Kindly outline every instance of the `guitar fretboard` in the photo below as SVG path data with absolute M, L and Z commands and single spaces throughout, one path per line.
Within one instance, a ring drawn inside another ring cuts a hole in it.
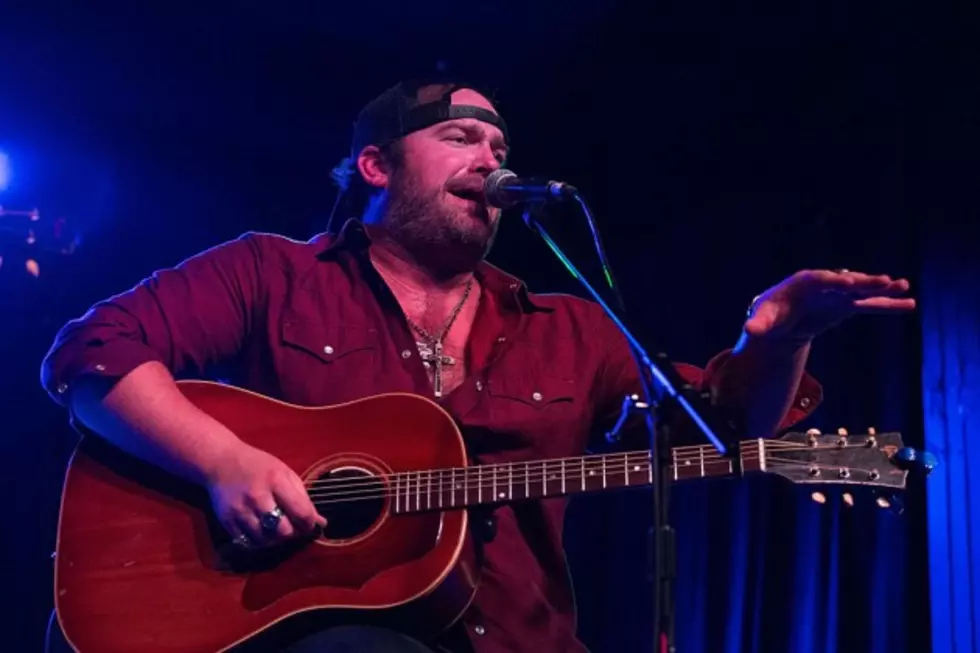
M 652 457 L 648 450 L 550 460 L 519 462 L 398 473 L 389 477 L 392 506 L 395 513 L 406 513 L 528 500 L 651 485 L 653 481 Z M 725 476 L 751 471 L 765 471 L 765 441 L 760 439 L 741 443 L 737 460 L 722 457 L 710 445 L 673 448 L 671 464 L 665 470 L 673 481 Z

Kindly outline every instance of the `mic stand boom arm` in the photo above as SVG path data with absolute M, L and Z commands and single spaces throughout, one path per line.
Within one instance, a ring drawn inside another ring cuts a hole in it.
M 524 223 L 538 235 L 601 307 L 626 338 L 638 367 L 644 402 L 635 395 L 626 397 L 621 417 L 607 439 L 614 441 L 621 437 L 619 432 L 629 413 L 642 412 L 650 438 L 651 463 L 654 517 L 652 561 L 655 572 L 654 613 L 655 653 L 675 653 L 675 620 L 673 583 L 676 576 L 675 535 L 669 520 L 669 490 L 670 480 L 665 472 L 669 467 L 672 448 L 670 426 L 680 408 L 684 411 L 722 455 L 729 457 L 735 450 L 724 443 L 717 433 L 721 431 L 728 442 L 735 442 L 733 425 L 723 423 L 708 403 L 706 394 L 701 393 L 682 378 L 665 353 L 658 352 L 652 359 L 637 339 L 562 251 L 536 218 L 542 204 L 528 204 L 523 214 Z

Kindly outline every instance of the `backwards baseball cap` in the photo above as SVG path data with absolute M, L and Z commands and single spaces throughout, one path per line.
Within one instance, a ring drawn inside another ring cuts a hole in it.
M 461 89 L 472 89 L 488 97 L 493 97 L 478 86 L 439 78 L 421 78 L 401 82 L 388 89 L 367 104 L 358 115 L 354 127 L 351 156 L 356 158 L 363 148 L 369 145 L 383 145 L 411 133 L 448 120 L 468 118 L 482 121 L 498 127 L 507 139 L 507 130 L 505 122 L 498 114 L 482 107 L 452 103 L 451 94 Z

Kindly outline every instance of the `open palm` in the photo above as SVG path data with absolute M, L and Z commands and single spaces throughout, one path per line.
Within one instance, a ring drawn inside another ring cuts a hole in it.
M 909 282 L 905 279 L 893 280 L 889 275 L 872 275 L 844 270 L 805 270 L 796 273 L 760 295 L 754 303 L 744 329 L 749 336 L 809 340 L 855 315 L 870 313 L 902 313 L 914 310 L 916 303 L 914 299 L 902 296 L 909 291 Z

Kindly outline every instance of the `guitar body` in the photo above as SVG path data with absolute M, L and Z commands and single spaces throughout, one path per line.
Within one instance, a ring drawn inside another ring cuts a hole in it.
M 228 536 L 214 519 L 207 493 L 113 448 L 97 437 L 86 437 L 79 445 L 67 469 L 58 529 L 55 576 L 55 607 L 65 638 L 79 653 L 202 653 L 262 649 L 306 631 L 339 622 L 389 625 L 422 635 L 439 633 L 459 618 L 471 600 L 477 583 L 476 551 L 470 538 L 465 509 L 393 515 L 390 497 L 351 503 L 324 501 L 321 511 L 329 521 L 323 535 L 284 550 L 245 555 L 228 542 Z M 382 477 L 394 472 L 468 465 L 462 436 L 450 416 L 431 400 L 408 394 L 385 394 L 333 407 L 304 408 L 214 382 L 180 382 L 184 395 L 247 442 L 284 460 L 310 488 L 323 479 Z M 339 513 L 331 513 L 332 505 L 345 505 Z

